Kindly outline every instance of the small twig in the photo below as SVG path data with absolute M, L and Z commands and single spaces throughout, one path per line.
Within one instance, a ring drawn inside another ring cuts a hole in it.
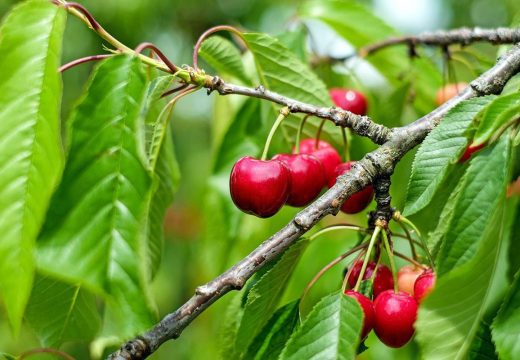
M 63 73 L 64 72 L 69 69 L 75 66 L 85 63 L 93 61 L 96 61 L 108 58 L 113 56 L 113 54 L 102 54 L 98 55 L 94 55 L 85 57 L 78 59 L 75 60 L 61 66 L 58 70 L 58 71 Z
M 488 42 L 494 44 L 512 44 L 520 42 L 520 29 L 516 28 L 513 29 L 507 28 L 485 29 L 477 28 L 460 28 L 452 30 L 444 31 L 429 32 L 413 36 L 403 36 L 390 38 L 383 41 L 360 48 L 358 53 L 362 58 L 388 47 L 402 44 L 415 46 L 421 44 L 423 45 L 444 47 L 455 44 L 459 44 L 465 46 L 475 42 Z

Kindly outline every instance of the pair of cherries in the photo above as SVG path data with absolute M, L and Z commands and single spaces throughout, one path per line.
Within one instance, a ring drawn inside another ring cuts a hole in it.
M 300 152 L 291 154 L 278 154 L 270 160 L 258 160 L 251 157 L 244 157 L 238 160 L 232 170 L 230 178 L 230 191 L 232 199 L 236 206 L 244 212 L 264 218 L 274 215 L 285 204 L 297 207 L 306 206 L 314 200 L 325 186 L 332 187 L 336 181 L 336 178 L 350 170 L 354 162 L 348 162 L 342 163 L 339 154 L 328 142 L 311 139 L 306 139 L 300 142 Z M 366 114 L 367 105 L 365 97 L 360 92 L 346 89 L 330 89 L 330 95 L 335 105 L 347 110 L 362 115 Z M 341 209 L 344 213 L 353 214 L 359 212 L 366 208 L 373 198 L 373 186 L 368 186 L 346 200 Z
M 417 316 L 418 304 L 432 291 L 435 280 L 435 274 L 431 269 L 425 270 L 413 280 L 415 289 L 415 297 L 402 290 L 396 292 L 392 289 L 394 284 L 391 272 L 385 265 L 379 265 L 374 278 L 373 289 L 374 302 L 364 295 L 353 290 L 345 290 L 345 295 L 352 297 L 360 304 L 364 314 L 363 326 L 361 335 L 361 339 L 365 338 L 373 328 L 380 341 L 388 346 L 396 348 L 404 346 L 412 337 L 414 333 L 414 324 Z M 350 288 L 354 287 L 356 281 L 360 274 L 362 261 L 355 263 L 348 281 Z M 371 278 L 376 266 L 375 262 L 369 262 L 365 271 L 364 280 Z M 408 280 L 413 279 L 408 276 Z M 398 283 L 401 284 L 401 278 Z

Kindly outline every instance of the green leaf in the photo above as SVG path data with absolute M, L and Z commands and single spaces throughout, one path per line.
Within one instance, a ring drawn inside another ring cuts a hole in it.
M 172 204 L 174 198 L 174 194 L 178 187 L 180 182 L 180 169 L 176 158 L 170 126 L 168 127 L 163 144 L 160 149 L 154 171 L 154 189 L 148 209 L 148 218 L 146 239 L 148 239 L 149 259 L 149 266 L 150 267 L 152 279 L 160 266 L 163 248 L 164 236 L 164 219 L 167 208 Z
M 161 111 L 165 105 L 166 101 L 161 99 L 161 95 L 168 89 L 172 82 L 172 76 L 168 75 L 154 78 L 149 84 L 146 99 L 141 110 L 141 116 L 144 120 L 145 128 L 144 140 L 145 156 L 148 161 L 148 169 L 153 175 L 153 192 L 147 207 L 148 212 L 147 223 L 142 227 L 146 229 L 145 239 L 148 239 L 148 246 L 149 254 L 148 259 L 151 278 L 153 278 L 160 265 L 164 239 L 164 218 L 166 210 L 173 200 L 173 196 L 180 182 L 180 171 L 175 154 L 171 132 L 171 127 L 167 125 L 168 118 Z
M 299 300 L 296 300 L 278 309 L 272 316 L 261 331 L 252 342 L 244 358 L 258 360 L 268 360 L 278 358 L 289 338 L 298 324 L 299 318 Z
M 492 327 L 492 337 L 496 345 L 500 359 L 515 359 L 520 351 L 520 272 L 517 272 L 513 283 L 501 307 L 497 316 L 493 322 Z
M 344 295 L 340 291 L 324 297 L 312 310 L 302 325 L 290 338 L 280 357 L 281 360 L 295 359 L 346 360 L 355 358 L 361 330 L 363 317 L 361 308 L 355 299 Z
M 274 312 L 281 298 L 294 269 L 301 255 L 308 244 L 308 239 L 302 238 L 285 251 L 281 257 L 276 262 L 269 266 L 268 270 L 260 277 L 251 279 L 255 283 L 247 295 L 247 299 L 236 339 L 236 348 L 240 351 L 246 351 L 248 346 L 254 338 L 259 332 Z
M 302 62 L 293 54 L 277 39 L 265 34 L 255 33 L 245 33 L 244 38 L 255 59 L 261 83 L 265 87 L 271 90 L 300 101 L 307 102 L 316 105 L 329 106 L 331 102 L 325 85 L 310 69 L 307 65 Z
M 242 62 L 242 58 L 240 52 L 237 47 L 228 40 L 220 36 L 212 36 L 204 41 L 199 50 L 199 55 L 212 67 L 220 74 L 228 74 L 238 79 L 244 83 L 250 85 L 251 81 L 247 75 Z
M 430 132 L 420 147 L 415 157 L 407 193 L 404 214 L 408 216 L 418 212 L 429 204 L 452 168 L 460 157 L 466 146 L 467 140 L 465 133 L 476 115 L 496 97 L 489 96 L 471 99 L 456 106 L 444 117 L 439 125 Z
M 495 208 L 487 227 L 475 240 L 479 244 L 475 255 L 469 261 L 438 278 L 434 291 L 424 300 L 419 309 L 418 319 L 415 325 L 417 333 L 416 338 L 421 346 L 423 357 L 431 360 L 444 359 L 467 359 L 471 350 L 471 346 L 479 328 L 480 323 L 486 310 L 486 301 L 490 294 L 490 288 L 497 263 L 503 222 L 504 204 L 502 195 L 502 203 Z
M 122 337 L 131 335 L 150 326 L 155 319 L 154 312 L 150 303 L 147 254 L 148 250 L 144 237 L 143 225 L 148 214 L 146 207 L 149 200 L 152 182 L 143 158 L 144 150 L 139 140 L 140 128 L 144 126 L 140 111 L 146 99 L 147 82 L 140 61 L 135 57 L 120 55 L 103 61 L 95 70 L 83 97 L 71 116 L 71 144 L 67 163 L 61 183 L 54 196 L 38 244 L 38 264 L 43 271 L 72 282 L 83 284 L 97 292 L 108 293 L 107 308 L 112 314 L 112 325 L 117 328 L 117 334 Z
M 237 293 L 232 299 L 226 311 L 220 333 L 220 339 L 219 343 L 221 348 L 220 353 L 222 358 L 228 358 L 235 359 L 239 357 L 239 355 L 235 346 L 235 341 L 242 317 L 244 312 L 242 302 L 242 293 Z
M 352 45 L 357 48 L 378 42 L 392 36 L 399 35 L 397 31 L 376 16 L 368 8 L 353 0 L 321 0 L 306 2 L 300 9 L 301 16 L 320 20 L 329 26 Z M 401 85 L 405 76 L 410 76 L 414 78 L 414 86 L 416 94 L 416 107 L 423 113 L 431 111 L 436 92 L 442 82 L 441 74 L 431 61 L 426 58 L 417 58 L 410 62 L 406 46 L 397 46 L 382 50 L 363 59 L 374 66 L 389 82 L 395 86 Z
M 60 64 L 61 44 L 66 19 L 65 12 L 49 2 L 33 0 L 19 5 L 5 18 L 0 30 L 0 171 L 0 190 L 0 230 L 2 237 L 0 244 L 0 293 L 4 301 L 9 321 L 15 333 L 19 330 L 22 318 L 30 293 L 34 275 L 34 253 L 35 241 L 43 221 L 50 198 L 63 168 L 63 156 L 60 134 L 61 128 L 59 116 L 62 86 L 60 75 L 57 70 Z
M 2 352 L 0 352 L 0 359 L 3 360 L 16 360 L 16 357 L 12 355 Z
M 457 202 L 454 207 L 452 219 L 444 237 L 437 260 L 437 273 L 441 275 L 460 265 L 465 263 L 472 258 L 480 245 L 479 240 L 505 195 L 506 186 L 509 179 L 509 172 L 511 156 L 511 149 L 509 136 L 504 136 L 499 142 L 483 150 L 471 161 L 470 165 L 462 179 L 464 185 L 460 191 Z
M 94 338 L 101 325 L 101 320 L 97 310 L 95 297 L 84 289 L 77 285 L 71 285 L 46 276 L 40 275 L 36 277 L 26 313 L 26 318 L 29 324 L 35 331 L 43 346 L 48 347 L 59 348 L 62 343 L 69 341 L 79 341 L 87 343 Z
M 476 146 L 487 142 L 496 131 L 511 120 L 518 118 L 518 114 L 520 111 L 520 93 L 517 92 L 506 96 L 501 96 L 497 98 L 490 104 L 486 108 L 484 112 L 478 128 L 474 136 L 473 144 Z
M 307 48 L 307 42 L 308 34 L 307 30 L 304 26 L 300 26 L 297 28 L 292 30 L 286 31 L 277 35 L 277 39 L 286 47 L 293 53 L 304 63 L 308 63 Z
M 492 340 L 491 335 L 491 331 L 490 324 L 487 320 L 482 320 L 479 326 L 472 344 L 468 354 L 468 358 L 472 360 L 481 360 L 485 359 L 494 360 L 498 360 L 496 353 L 495 346 Z
M 429 234 L 428 241 L 428 248 L 436 255 L 438 252 L 443 239 L 450 225 L 454 215 L 454 209 L 459 200 L 461 192 L 465 185 L 465 182 L 461 181 L 465 168 L 460 168 L 459 170 L 455 169 L 449 177 L 443 184 L 443 188 L 449 189 L 455 187 L 453 191 L 449 195 L 443 207 L 437 223 L 433 231 Z M 457 181 L 454 185 L 453 181 Z

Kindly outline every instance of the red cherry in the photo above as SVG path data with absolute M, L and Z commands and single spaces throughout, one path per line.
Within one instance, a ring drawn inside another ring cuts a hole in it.
M 362 294 L 353 290 L 346 290 L 345 295 L 353 298 L 358 302 L 362 309 L 364 314 L 363 325 L 361 336 L 361 340 L 365 339 L 374 326 L 374 316 L 375 318 L 373 304 L 371 300 Z
M 414 287 L 416 279 L 423 273 L 424 269 L 420 267 L 413 265 L 404 265 L 398 272 L 398 286 L 399 290 L 407 293 L 413 296 L 414 292 Z
M 343 109 L 351 112 L 358 115 L 365 115 L 367 111 L 367 101 L 364 95 L 360 92 L 355 90 L 349 89 L 338 88 L 334 88 L 329 90 L 330 97 L 331 97 L 335 105 Z
M 290 189 L 290 173 L 287 167 L 279 161 L 273 160 L 258 160 L 251 157 L 243 157 L 236 162 L 232 170 L 230 178 L 230 191 L 232 199 L 236 206 L 243 211 L 263 218 L 272 216 L 281 208 L 286 201 L 288 197 Z
M 290 172 L 290 186 L 289 196 L 286 202 L 289 205 L 298 207 L 307 205 L 315 199 L 319 194 L 325 183 L 323 168 L 319 160 L 312 155 L 304 154 L 278 154 L 272 160 L 278 160 L 286 165 Z
M 443 87 L 438 90 L 436 94 L 436 104 L 439 106 L 446 102 L 452 98 L 458 95 L 462 90 L 468 86 L 468 84 L 464 82 L 460 82 L 458 83 L 453 83 L 447 84 Z
M 373 298 L 377 298 L 378 295 L 384 291 L 393 288 L 394 284 L 392 274 L 389 268 L 385 264 L 380 264 L 377 271 L 376 275 L 374 279 L 373 288 Z M 357 261 L 354 265 L 351 273 L 348 279 L 348 283 L 351 289 L 354 287 L 361 272 L 363 261 Z M 374 270 L 376 266 L 376 262 L 370 261 L 367 265 L 363 279 L 364 280 L 371 278 Z
M 414 298 L 408 294 L 403 292 L 396 293 L 392 290 L 387 290 L 380 294 L 376 299 L 374 303 L 375 322 L 374 326 L 374 330 L 379 339 L 385 344 L 390 347 L 398 348 L 406 344 L 412 337 L 414 333 L 414 323 L 416 319 L 418 306 Z
M 334 172 L 337 165 L 341 163 L 341 158 L 337 151 L 330 144 L 325 141 L 320 140 L 316 148 L 316 139 L 305 139 L 300 142 L 300 153 L 306 154 L 310 154 L 317 158 L 321 162 L 327 183 L 329 178 L 334 177 Z
M 414 295 L 417 302 L 420 303 L 427 296 L 433 291 L 435 285 L 436 277 L 432 269 L 428 269 L 423 272 L 417 279 L 414 286 Z
M 472 155 L 474 153 L 480 150 L 485 147 L 485 143 L 480 144 L 475 146 L 473 146 L 470 144 L 466 149 L 462 156 L 460 157 L 459 162 L 460 163 L 462 163 L 468 160 Z
M 348 198 L 342 205 L 341 210 L 342 211 L 348 214 L 354 214 L 360 212 L 366 208 L 372 200 L 374 196 L 374 190 L 371 184 L 360 191 L 355 193 Z M 342 175 L 350 170 L 355 161 L 350 161 L 338 165 L 335 169 L 335 174 L 333 178 L 329 178 L 328 183 L 328 187 L 331 188 L 335 183 L 338 176 Z

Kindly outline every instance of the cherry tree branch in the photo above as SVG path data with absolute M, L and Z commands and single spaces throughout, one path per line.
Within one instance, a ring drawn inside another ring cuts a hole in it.
M 376 123 L 368 117 L 355 114 L 337 107 L 322 107 L 309 104 L 284 96 L 266 89 L 262 85 L 253 89 L 243 86 L 226 83 L 220 78 L 216 76 L 208 76 L 204 86 L 208 89 L 208 93 L 216 91 L 221 95 L 228 95 L 233 94 L 264 99 L 280 105 L 287 106 L 292 113 L 302 113 L 312 115 L 324 119 L 331 120 L 335 125 L 349 128 L 358 135 L 367 137 L 377 144 L 382 144 L 390 138 L 392 130 L 383 125 Z
M 460 102 L 473 97 L 499 93 L 510 78 L 520 71 L 520 45 L 515 45 L 511 50 L 499 59 L 496 65 L 476 79 L 460 94 L 425 116 L 406 126 L 394 129 L 388 134 L 388 140 L 377 149 L 369 153 L 361 160 L 355 163 L 351 171 L 339 177 L 335 185 L 309 206 L 298 213 L 290 222 L 264 242 L 251 253 L 228 270 L 208 283 L 197 288 L 194 295 L 176 311 L 164 317 L 158 324 L 148 331 L 124 344 L 118 351 L 108 357 L 112 360 L 131 360 L 143 359 L 154 352 L 166 341 L 179 337 L 185 327 L 213 303 L 231 290 L 241 289 L 250 277 L 287 248 L 325 216 L 331 214 L 335 215 L 343 203 L 349 196 L 381 178 L 386 178 L 391 175 L 396 164 L 406 153 L 423 141 L 426 136 L 441 120 L 448 111 Z M 212 89 L 219 90 L 216 86 Z
M 471 28 L 464 27 L 456 29 L 444 31 L 427 32 L 414 36 L 403 36 L 390 38 L 385 40 L 359 49 L 358 54 L 363 57 L 374 53 L 388 47 L 401 44 L 406 44 L 410 46 L 423 45 L 444 47 L 455 44 L 459 44 L 465 46 L 475 42 L 488 42 L 492 44 L 512 44 L 520 42 L 520 28 L 497 28 L 493 29 Z

